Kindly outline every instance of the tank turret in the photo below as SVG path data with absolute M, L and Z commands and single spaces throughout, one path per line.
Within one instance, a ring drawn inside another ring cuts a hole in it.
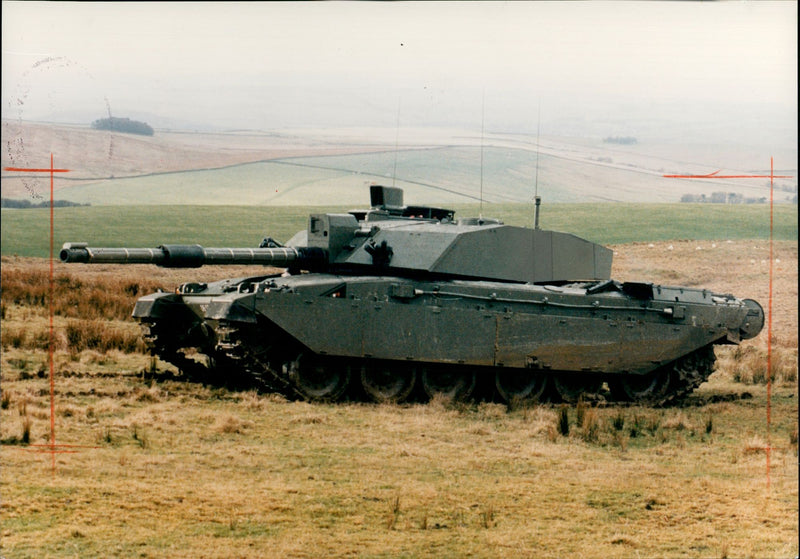
M 735 344 L 758 335 L 764 324 L 764 313 L 758 302 L 700 289 L 611 280 L 612 251 L 568 233 L 511 226 L 494 219 L 477 218 L 457 219 L 451 209 L 405 205 L 400 188 L 373 186 L 370 210 L 309 215 L 308 226 L 283 245 L 266 238 L 258 248 L 204 248 L 199 245 L 162 245 L 157 248 L 92 248 L 86 243 L 66 243 L 60 255 L 64 262 L 101 263 L 150 263 L 168 267 L 193 268 L 211 264 L 254 264 L 287 268 L 287 273 L 184 284 L 173 292 L 154 293 L 138 299 L 132 315 L 143 324 L 150 350 L 191 377 L 224 382 L 236 375 L 288 397 L 333 401 L 348 392 L 380 402 L 400 402 L 412 394 L 466 398 L 481 387 L 504 401 L 597 398 L 661 405 L 683 398 L 712 374 L 714 344 Z
M 345 214 L 311 214 L 306 229 L 294 236 L 285 247 L 263 248 L 204 248 L 199 245 L 163 245 L 156 248 L 92 248 L 86 243 L 66 243 L 59 254 L 63 262 L 135 264 L 149 263 L 167 267 L 193 268 L 205 265 L 258 264 L 312 271 L 394 274 L 479 279 L 533 283 L 610 279 L 612 253 L 609 249 L 567 233 L 505 225 L 497 219 L 468 219 L 456 221 L 452 210 L 419 206 L 403 206 L 402 190 L 390 187 L 372 186 L 372 209 L 363 211 L 356 210 Z

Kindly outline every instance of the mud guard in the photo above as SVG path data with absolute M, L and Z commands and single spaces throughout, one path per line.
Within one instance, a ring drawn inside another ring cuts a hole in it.
M 183 317 L 189 318 L 193 315 L 182 300 L 181 296 L 173 293 L 163 292 L 144 296 L 137 301 L 132 314 L 133 318 L 140 319 L 157 319 Z

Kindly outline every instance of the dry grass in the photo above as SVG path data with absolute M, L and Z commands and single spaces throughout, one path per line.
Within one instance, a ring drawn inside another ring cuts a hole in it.
M 437 400 L 428 405 L 314 405 L 251 392 L 232 392 L 141 375 L 153 366 L 148 355 L 101 348 L 68 351 L 66 328 L 72 316 L 57 316 L 58 347 L 55 355 L 56 441 L 80 446 L 75 453 L 50 455 L 33 451 L 49 441 L 49 391 L 47 353 L 25 341 L 15 348 L 5 330 L 27 328 L 26 341 L 46 328 L 46 309 L 33 299 L 23 304 L 8 300 L 5 275 L 26 262 L 4 259 L 2 382 L 0 437 L 3 467 L 0 471 L 0 554 L 10 557 L 76 556 L 163 557 L 475 556 L 562 557 L 795 557 L 798 553 L 797 380 L 791 381 L 791 358 L 796 355 L 797 302 L 776 289 L 775 357 L 782 364 L 772 391 L 770 431 L 766 431 L 766 386 L 733 376 L 740 358 L 754 371 L 765 356 L 765 336 L 747 343 L 739 354 L 722 352 L 719 371 L 680 409 L 565 407 L 568 436 L 560 436 L 561 408 L 535 405 L 456 404 Z M 620 259 L 622 280 L 654 277 L 647 269 L 668 269 L 653 248 L 634 246 Z M 740 286 L 734 273 L 715 279 L 717 289 L 760 299 L 763 270 Z M 694 273 L 704 277 L 707 259 L 687 252 L 673 283 L 681 283 Z M 69 273 L 86 284 L 124 279 L 118 267 Z M 149 269 L 150 279 L 169 289 L 181 281 L 174 272 Z M 783 254 L 784 273 L 796 279 L 796 262 Z M 770 443 L 770 489 L 766 484 L 766 446 Z M 110 325 L 136 325 L 114 317 Z M 781 289 L 796 290 L 785 277 Z
M 140 296 L 160 290 L 172 291 L 177 285 L 200 277 L 205 281 L 254 273 L 253 267 L 209 267 L 202 270 L 163 270 L 148 266 L 83 266 L 56 264 L 53 285 L 53 312 L 55 323 L 54 349 L 61 351 L 68 350 L 75 356 L 86 350 L 104 353 L 114 350 L 130 353 L 145 351 L 140 329 L 130 317 L 136 301 Z M 44 260 L 3 256 L 0 271 L 2 286 L 1 314 L 4 325 L 0 333 L 2 348 L 45 350 L 50 346 L 49 322 L 50 302 L 49 264 Z
M 171 292 L 179 284 L 189 281 L 210 281 L 242 275 L 269 273 L 269 268 L 246 266 L 210 266 L 199 269 L 165 269 L 147 265 L 79 265 L 56 262 L 54 269 L 54 292 L 53 309 L 55 316 L 70 318 L 124 320 L 129 318 L 136 300 L 143 295 L 162 289 Z M 11 307 L 21 306 L 38 313 L 42 311 L 46 317 L 49 312 L 49 299 L 50 279 L 49 262 L 45 259 L 3 256 L 0 277 L 2 284 L 2 298 L 4 313 Z
M 217 418 L 213 427 L 213 430 L 221 433 L 231 433 L 240 434 L 245 432 L 248 427 L 252 427 L 252 422 L 242 420 L 234 415 L 225 415 L 227 416 Z
M 149 274 L 134 280 L 128 273 L 107 275 L 94 282 L 78 273 L 79 269 L 74 268 L 69 271 L 63 270 L 54 276 L 54 316 L 79 317 L 83 319 L 126 319 L 130 314 L 132 309 L 131 302 L 140 296 L 155 291 L 162 286 L 161 282 L 153 281 Z M 14 265 L 15 259 L 4 257 L 2 269 L 3 299 L 6 304 L 45 309 L 49 311 L 49 271 L 44 262 L 37 266 L 24 266 Z
M 585 408 L 580 425 L 570 412 L 570 436 L 551 439 L 560 408 L 538 406 L 510 411 L 495 405 L 474 404 L 455 409 L 433 406 L 315 405 L 168 381 L 145 385 L 132 366 L 86 364 L 76 375 L 58 378 L 57 441 L 85 446 L 73 454 L 56 454 L 53 474 L 49 455 L 27 452 L 20 446 L 24 416 L 30 419 L 30 443 L 47 443 L 49 430 L 48 407 L 47 378 L 7 379 L 3 361 L 4 389 L 11 392 L 8 408 L 2 410 L 2 554 L 9 556 L 262 556 L 266 548 L 274 556 L 572 556 L 601 557 L 655 556 L 716 557 L 725 542 L 730 556 L 792 556 L 797 553 L 797 504 L 796 449 L 788 444 L 796 427 L 797 404 L 791 389 L 775 389 L 773 407 L 771 490 L 765 486 L 763 420 L 764 388 L 755 386 L 753 400 L 692 406 L 679 410 L 625 409 L 625 425 L 618 430 L 620 409 Z M 714 413 L 714 439 L 699 428 Z M 638 423 L 641 432 L 633 438 L 628 431 Z
M 791 385 L 795 384 L 797 380 L 798 354 L 797 347 L 784 347 L 778 342 L 773 346 L 770 358 L 771 374 L 768 374 L 767 355 L 766 349 L 750 345 L 718 348 L 717 353 L 718 359 L 715 370 L 721 375 L 729 377 L 735 381 L 747 384 L 766 384 L 768 378 L 775 382 Z

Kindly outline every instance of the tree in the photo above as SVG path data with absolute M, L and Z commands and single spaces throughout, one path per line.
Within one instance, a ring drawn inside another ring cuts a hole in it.
M 106 130 L 152 136 L 154 132 L 153 128 L 146 123 L 139 121 L 132 120 L 128 118 L 112 117 L 108 117 L 92 122 L 91 127 L 98 130 Z
M 630 145 L 635 144 L 639 141 L 634 137 L 628 136 L 624 137 L 617 136 L 613 137 L 607 137 L 603 139 L 603 143 L 613 143 L 626 145 Z

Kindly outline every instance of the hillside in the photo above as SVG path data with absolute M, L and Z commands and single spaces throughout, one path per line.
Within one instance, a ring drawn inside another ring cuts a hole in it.
M 794 176 L 775 180 L 777 202 L 793 200 L 797 190 L 796 147 L 769 155 L 745 146 L 640 143 L 622 146 L 588 138 L 536 137 L 496 133 L 478 134 L 469 131 L 440 129 L 391 131 L 384 129 L 287 130 L 271 132 L 192 133 L 160 131 L 153 137 L 132 136 L 85 128 L 4 121 L 3 126 L 3 166 L 46 166 L 53 152 L 57 166 L 71 169 L 55 181 L 56 198 L 95 205 L 155 204 L 335 205 L 362 205 L 367 184 L 393 183 L 406 189 L 408 202 L 439 204 L 483 200 L 487 202 L 528 202 L 536 191 L 549 202 L 678 202 L 683 194 L 712 196 L 713 192 L 734 193 L 744 199 L 765 199 L 769 194 L 769 179 L 692 180 L 664 178 L 665 173 L 705 174 L 721 169 L 739 174 L 769 174 L 769 156 L 776 157 L 776 173 Z M 27 177 L 3 171 L 2 197 L 18 198 L 42 196 L 50 189 L 47 176 Z
M 47 167 L 52 153 L 57 167 L 70 169 L 69 175 L 61 175 L 55 185 L 56 191 L 99 180 L 201 169 L 211 169 L 244 163 L 283 157 L 363 152 L 376 148 L 362 145 L 345 146 L 328 143 L 324 139 L 316 142 L 286 134 L 274 133 L 232 132 L 224 134 L 159 131 L 152 137 L 136 136 L 76 126 L 59 125 L 3 120 L 2 125 L 2 167 Z M 11 198 L 29 196 L 30 192 L 23 183 L 39 187 L 40 192 L 49 187 L 49 182 L 19 176 L 3 171 L 2 196 Z

